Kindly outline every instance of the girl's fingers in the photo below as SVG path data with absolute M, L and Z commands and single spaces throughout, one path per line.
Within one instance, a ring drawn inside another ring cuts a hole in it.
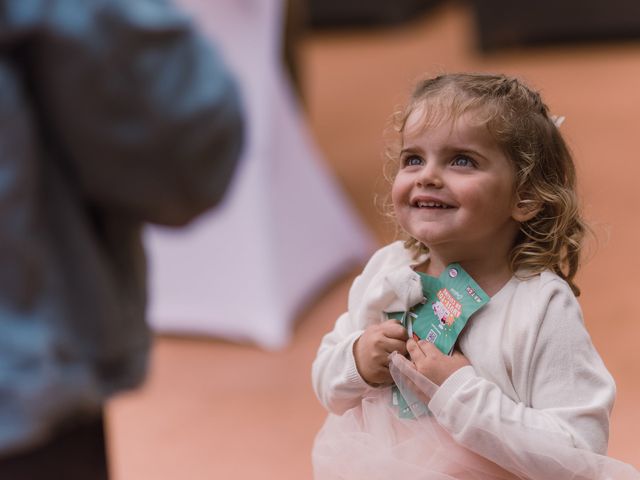
M 407 348 L 409 352 L 411 360 L 418 371 L 436 385 L 440 385 L 452 374 L 458 369 L 470 364 L 467 358 L 460 352 L 454 352 L 452 356 L 445 355 L 433 344 L 424 340 L 417 342 L 412 339 L 407 342 Z
M 409 354 L 414 362 L 421 358 L 423 358 L 425 355 L 421 348 L 419 346 L 417 342 L 412 338 L 406 342 L 406 347 Z
M 425 340 L 421 340 L 418 342 L 418 346 L 426 356 L 434 356 L 439 357 L 444 355 L 434 344 Z
M 425 340 L 421 340 L 417 342 L 413 339 L 409 339 L 407 342 L 407 349 L 411 357 L 414 362 L 428 357 L 434 358 L 440 357 L 444 355 L 434 344 Z
M 406 346 L 406 342 L 402 340 L 388 340 L 387 345 L 386 343 L 385 349 L 386 353 L 391 353 L 395 351 L 403 355 L 407 352 Z
M 394 320 L 389 320 L 382 323 L 383 333 L 387 338 L 399 340 L 406 341 L 408 337 L 407 331 L 398 321 Z

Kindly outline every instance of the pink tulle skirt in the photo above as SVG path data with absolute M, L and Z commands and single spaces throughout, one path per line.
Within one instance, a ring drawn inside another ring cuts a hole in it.
M 463 402 L 455 405 L 457 415 L 467 423 L 469 429 L 475 429 L 473 445 L 462 446 L 429 414 L 425 406 L 437 387 L 422 376 L 401 356 L 392 354 L 390 370 L 396 383 L 417 418 L 400 418 L 397 407 L 392 404 L 391 387 L 378 389 L 362 400 L 361 404 L 347 411 L 341 416 L 330 414 L 315 440 L 312 455 L 315 480 L 385 480 L 390 479 L 423 480 L 505 480 L 521 479 L 542 480 L 640 480 L 640 473 L 631 466 L 608 457 L 572 447 L 549 433 L 512 425 L 498 425 L 498 430 L 489 432 L 475 426 L 473 412 Z
M 385 388 L 364 399 L 360 405 L 351 409 L 341 416 L 330 414 L 316 438 L 313 450 L 314 479 L 319 480 L 379 480 L 397 479 L 416 480 L 509 480 L 518 478 L 493 463 L 455 443 L 449 434 L 441 428 L 429 414 L 416 419 L 399 418 L 398 409 L 391 405 L 391 388 Z

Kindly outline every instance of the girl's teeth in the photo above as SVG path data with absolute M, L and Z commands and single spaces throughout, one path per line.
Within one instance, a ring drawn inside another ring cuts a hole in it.
M 433 208 L 449 208 L 447 205 L 439 203 L 433 202 L 418 202 L 417 205 L 420 208 L 426 208 L 424 207 Z

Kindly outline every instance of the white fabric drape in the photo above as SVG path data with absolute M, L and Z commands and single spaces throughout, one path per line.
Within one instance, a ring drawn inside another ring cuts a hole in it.
M 362 261 L 371 253 L 374 244 L 323 163 L 308 133 L 280 61 L 283 3 L 279 0 L 179 0 L 185 10 L 191 14 L 203 33 L 214 41 L 239 81 L 248 120 L 247 140 L 242 161 L 224 204 L 185 229 L 177 231 L 154 227 L 147 230 L 146 241 L 150 254 L 150 322 L 157 331 L 207 335 L 255 343 L 267 348 L 282 348 L 290 340 L 292 323 L 302 306 L 331 279 Z

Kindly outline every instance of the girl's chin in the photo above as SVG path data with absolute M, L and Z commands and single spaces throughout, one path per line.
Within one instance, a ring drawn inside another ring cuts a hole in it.
M 461 257 L 468 253 L 468 245 L 463 245 L 452 241 L 447 237 L 440 237 L 433 235 L 423 236 L 413 235 L 411 236 L 428 248 L 432 256 L 455 257 Z
M 412 233 L 411 236 L 426 246 L 430 248 L 436 247 L 440 245 L 448 244 L 451 242 L 448 240 L 449 236 L 441 235 L 434 232 L 425 233 L 418 232 L 416 233 Z

